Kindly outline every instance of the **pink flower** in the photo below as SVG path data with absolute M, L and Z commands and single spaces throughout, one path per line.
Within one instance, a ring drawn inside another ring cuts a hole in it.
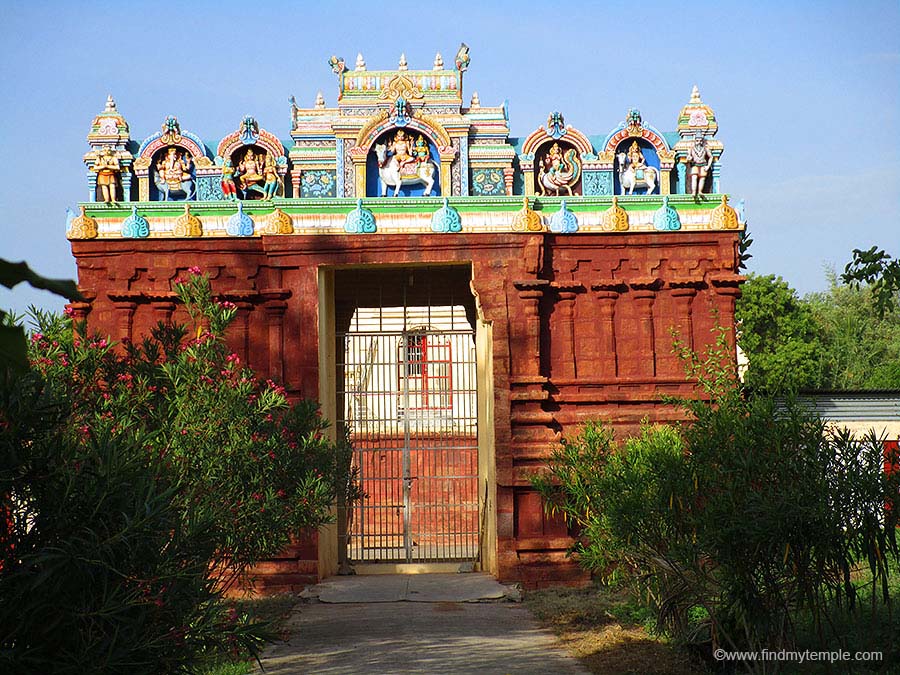
M 261 501 L 263 498 L 262 494 L 258 492 L 255 492 L 251 495 L 253 499 L 257 501 Z
M 64 309 L 64 315 L 68 317 L 72 317 L 75 313 L 73 308 L 71 306 L 67 305 Z
M 200 267 L 196 266 L 192 266 L 187 269 L 188 274 L 189 273 L 195 276 L 200 275 L 202 272 Z

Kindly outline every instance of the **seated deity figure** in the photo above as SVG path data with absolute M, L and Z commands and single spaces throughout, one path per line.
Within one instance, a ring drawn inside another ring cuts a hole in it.
M 422 135 L 419 135 L 415 143 L 413 151 L 413 155 L 418 163 L 423 163 L 428 161 L 430 157 L 430 151 L 427 144 Z
M 397 161 L 398 169 L 401 174 L 415 173 L 417 164 L 416 158 L 412 155 L 412 149 L 411 140 L 401 128 L 396 134 L 391 144 L 391 149 L 393 156 Z
M 643 172 L 647 167 L 646 161 L 638 143 L 635 140 L 630 147 L 628 153 L 629 167 L 634 170 L 636 179 L 640 180 L 643 179 Z
M 177 147 L 171 146 L 166 149 L 165 154 L 161 155 L 155 164 L 156 174 L 155 183 L 161 192 L 163 201 L 169 201 L 171 193 L 185 193 L 185 199 L 189 199 L 193 190 L 193 179 L 191 173 L 192 163 L 187 152 L 179 153 Z
M 92 167 L 92 170 L 97 173 L 97 186 L 99 190 L 101 201 L 108 203 L 115 203 L 117 194 L 117 178 L 121 170 L 118 158 L 117 158 L 113 149 L 107 147 L 101 153 Z
M 565 161 L 560 147 L 558 143 L 554 143 L 551 147 L 546 157 L 547 171 L 552 175 L 562 171 L 565 169 Z
M 691 193 L 694 197 L 698 197 L 703 191 L 708 173 L 713 161 L 713 156 L 706 143 L 706 137 L 702 134 L 697 134 L 694 139 L 694 142 L 688 154 L 687 160 L 689 165 L 689 176 Z
M 252 147 L 248 149 L 237 168 L 238 186 L 243 192 L 246 199 L 248 191 L 252 190 L 256 192 L 262 193 L 262 188 L 258 185 L 264 181 L 263 170 L 264 170 L 263 155 L 257 156 Z

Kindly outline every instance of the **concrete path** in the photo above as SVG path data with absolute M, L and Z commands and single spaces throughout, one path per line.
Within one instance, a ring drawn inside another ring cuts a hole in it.
M 388 675 L 418 673 L 436 674 L 523 675 L 581 675 L 588 672 L 556 645 L 552 633 L 541 629 L 523 606 L 503 599 L 511 590 L 486 575 L 476 574 L 442 575 L 381 575 L 332 578 L 304 592 L 307 601 L 296 606 L 287 624 L 290 639 L 269 649 L 262 660 L 265 674 L 277 675 L 298 674 L 365 674 Z

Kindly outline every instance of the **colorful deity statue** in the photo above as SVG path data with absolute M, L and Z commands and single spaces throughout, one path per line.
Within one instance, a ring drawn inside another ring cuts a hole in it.
M 97 175 L 97 185 L 101 201 L 108 203 L 115 203 L 117 195 L 117 185 L 118 177 L 121 171 L 120 164 L 115 152 L 112 148 L 106 147 L 101 152 L 96 161 L 91 168 Z
M 637 141 L 633 141 L 627 152 L 619 152 L 616 156 L 618 162 L 621 193 L 631 195 L 636 188 L 646 188 L 646 194 L 652 194 L 659 184 L 660 175 L 658 169 L 648 166 L 642 151 Z
M 705 136 L 702 134 L 697 134 L 691 147 L 687 157 L 689 181 L 691 193 L 696 199 L 703 191 L 707 176 L 713 161 L 713 155 L 707 145 Z
M 271 157 L 267 157 L 264 169 L 264 177 L 265 181 L 263 187 L 263 199 L 270 200 L 274 197 L 279 185 L 279 179 L 277 169 L 274 161 Z
M 409 136 L 401 128 L 395 135 L 391 143 L 390 148 L 393 154 L 393 159 L 396 160 L 398 170 L 401 175 L 408 174 L 416 174 L 417 160 L 413 155 L 411 140 Z
M 648 166 L 642 151 L 637 141 L 633 141 L 628 151 L 627 155 L 630 168 L 634 169 L 636 179 L 641 181 L 644 177 L 644 172 Z
M 225 160 L 222 170 L 221 185 L 222 191 L 225 198 L 234 200 L 237 199 L 237 191 L 234 179 L 234 169 L 230 160 Z
M 235 174 L 238 178 L 238 186 L 242 190 L 244 198 L 248 197 L 248 192 L 252 190 L 258 193 L 264 193 L 259 184 L 264 182 L 264 160 L 262 154 L 258 157 L 251 146 L 246 152 L 238 165 L 237 170 Z
M 570 196 L 573 194 L 572 188 L 577 182 L 581 174 L 581 164 L 577 156 L 577 151 L 572 147 L 564 153 L 559 144 L 554 142 L 541 162 L 538 180 L 542 195 L 558 194 L 565 189 Z
M 427 162 L 430 158 L 430 151 L 427 143 L 424 139 L 422 135 L 419 135 L 415 143 L 413 150 L 413 155 L 418 163 Z
M 190 199 L 193 192 L 193 179 L 191 174 L 192 162 L 187 152 L 179 153 L 177 147 L 171 145 L 157 161 L 156 166 L 156 184 L 162 195 L 162 201 L 168 201 L 173 198 L 173 194 L 184 194 L 183 199 Z

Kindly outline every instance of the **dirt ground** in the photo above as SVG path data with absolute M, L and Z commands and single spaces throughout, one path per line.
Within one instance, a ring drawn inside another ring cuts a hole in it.
M 683 675 L 709 672 L 704 665 L 676 646 L 653 634 L 650 614 L 635 603 L 626 592 L 593 586 L 581 589 L 559 588 L 528 592 L 525 596 L 525 604 L 542 625 L 554 631 L 564 647 L 592 673 L 607 675 L 665 673 L 675 675 Z

